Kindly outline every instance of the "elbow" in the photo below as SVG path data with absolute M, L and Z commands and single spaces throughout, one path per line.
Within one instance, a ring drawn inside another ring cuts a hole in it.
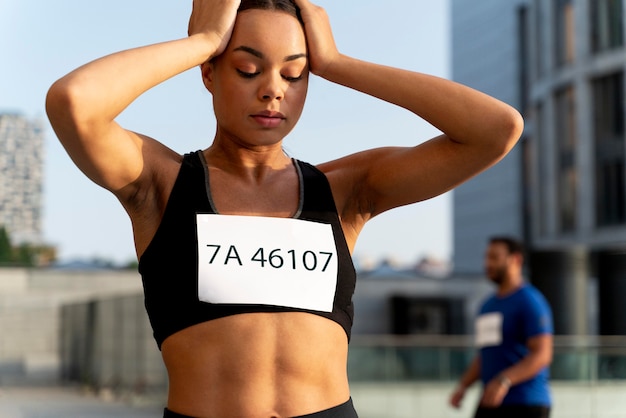
M 473 144 L 483 168 L 489 167 L 503 159 L 515 146 L 521 138 L 524 128 L 524 121 L 520 113 L 514 108 L 501 102 L 497 109 L 490 109 L 490 111 L 481 113 L 481 118 L 482 122 L 477 126 L 477 130 L 473 131 L 472 139 L 466 142 Z M 472 123 L 476 124 L 476 120 Z
M 537 361 L 536 367 L 537 371 L 539 371 L 550 367 L 552 363 L 552 353 L 547 353 L 547 352 L 542 355 L 538 356 Z
M 499 112 L 494 112 L 489 119 L 486 120 L 483 126 L 487 128 L 480 134 L 480 152 L 484 162 L 489 166 L 499 162 L 515 147 L 522 135 L 524 127 L 524 121 L 520 113 L 515 109 L 507 105 Z
M 544 363 L 545 363 L 544 367 L 550 367 L 553 361 L 553 349 L 552 345 L 551 345 L 545 354 L 544 359 Z
M 510 152 L 517 143 L 521 137 L 524 129 L 524 120 L 520 113 L 515 109 L 513 107 L 507 106 L 503 113 L 499 119 L 497 141 L 496 149 L 501 159 Z
M 52 126 L 55 130 L 61 126 L 66 124 L 71 120 L 72 116 L 71 110 L 73 101 L 72 96 L 71 87 L 62 79 L 55 82 L 50 88 L 47 93 L 45 101 L 45 108 L 47 116 Z
M 518 111 L 512 107 L 509 107 L 503 119 L 502 140 L 503 143 L 502 148 L 506 155 L 517 143 L 522 136 L 524 129 L 524 119 Z
M 553 358 L 553 347 L 551 339 L 550 342 L 544 346 L 537 350 L 535 357 L 537 372 L 545 368 L 549 368 L 551 366 Z
M 507 123 L 509 136 L 508 136 L 511 148 L 516 144 L 522 135 L 524 128 L 524 120 L 521 114 L 515 108 L 509 108 L 509 115 L 507 119 Z
M 89 121 L 89 116 L 87 112 L 90 106 L 85 106 L 84 96 L 81 87 L 66 77 L 55 82 L 48 90 L 45 101 L 45 108 L 47 116 L 53 129 L 62 143 L 67 141 L 87 126 Z

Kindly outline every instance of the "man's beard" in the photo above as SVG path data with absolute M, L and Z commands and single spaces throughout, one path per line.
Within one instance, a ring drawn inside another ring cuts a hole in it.
M 506 267 L 502 267 L 497 269 L 493 269 L 491 273 L 489 275 L 489 279 L 496 284 L 500 285 L 504 282 L 506 275 Z

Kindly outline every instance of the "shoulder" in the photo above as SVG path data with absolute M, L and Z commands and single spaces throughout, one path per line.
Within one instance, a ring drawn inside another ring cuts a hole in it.
M 529 303 L 536 305 L 544 309 L 550 309 L 549 303 L 545 297 L 537 288 L 530 284 L 525 284 L 520 291 L 520 296 Z
M 529 332 L 528 330 L 529 335 L 545 334 L 553 332 L 552 315 L 551 309 L 547 301 L 540 291 L 530 284 L 524 286 L 519 294 L 523 297 L 523 304 L 520 302 L 519 311 L 528 324 Z

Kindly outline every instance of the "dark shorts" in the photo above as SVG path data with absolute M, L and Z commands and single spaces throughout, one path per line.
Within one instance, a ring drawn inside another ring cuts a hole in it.
M 550 408 L 543 406 L 513 405 L 505 405 L 495 409 L 489 408 L 485 408 L 479 407 L 476 412 L 474 418 L 549 418 L 550 414 Z
M 345 403 L 337 406 L 326 410 L 311 414 L 304 415 L 292 418 L 358 418 L 358 416 L 352 402 L 352 399 L 350 399 Z M 189 416 L 180 414 L 170 411 L 166 408 L 164 412 L 163 418 L 195 418 Z

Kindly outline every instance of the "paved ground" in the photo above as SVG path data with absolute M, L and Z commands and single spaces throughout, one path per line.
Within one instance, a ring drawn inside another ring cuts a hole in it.
M 162 417 L 163 408 L 158 401 L 139 398 L 123 400 L 113 400 L 110 396 L 96 395 L 82 392 L 75 388 L 0 388 L 0 418 L 157 418 Z

